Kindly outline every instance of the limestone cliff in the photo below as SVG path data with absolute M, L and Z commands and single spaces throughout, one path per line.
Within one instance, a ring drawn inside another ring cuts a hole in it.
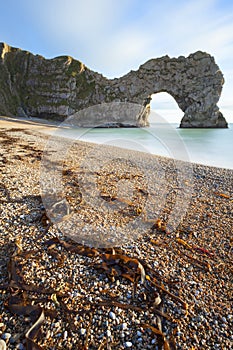
M 211 55 L 199 51 L 186 57 L 170 58 L 166 56 L 148 61 L 139 67 L 138 71 L 132 71 L 119 79 L 108 79 L 89 69 L 82 63 L 68 56 L 64 56 L 48 59 L 17 48 L 13 48 L 6 44 L 0 42 L 0 114 L 9 115 L 19 115 L 49 118 L 53 117 L 62 120 L 68 116 L 87 107 L 106 102 L 129 102 L 142 105 L 142 112 L 126 122 L 127 126 L 148 126 L 150 96 L 155 93 L 166 92 L 173 96 L 179 106 L 184 113 L 180 126 L 185 128 L 196 127 L 227 127 L 227 123 L 217 106 L 224 82 L 223 75 Z M 117 120 L 112 121 L 106 119 L 106 125 L 117 126 Z M 124 122 L 121 121 L 120 126 L 124 126 Z

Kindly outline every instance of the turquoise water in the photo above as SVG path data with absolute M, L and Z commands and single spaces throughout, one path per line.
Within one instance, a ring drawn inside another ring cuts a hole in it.
M 63 129 L 62 134 L 67 137 L 100 144 L 108 144 L 116 146 L 150 153 L 202 164 L 225 168 L 233 169 L 233 124 L 229 124 L 229 129 L 179 129 L 178 124 L 174 124 L 164 123 L 166 124 L 151 123 L 150 128 L 138 128 L 92 129 Z

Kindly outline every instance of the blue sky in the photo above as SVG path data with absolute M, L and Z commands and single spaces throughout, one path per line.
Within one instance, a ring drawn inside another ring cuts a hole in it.
M 198 50 L 206 51 L 214 56 L 217 63 L 224 74 L 225 82 L 219 105 L 228 121 L 233 121 L 233 12 L 233 0 L 227 0 L 135 0 L 12 0 L 1 1 L 0 8 L 0 40 L 9 44 L 49 58 L 65 54 L 80 60 L 90 68 L 101 73 L 109 78 L 118 77 L 133 69 L 137 69 L 139 65 L 151 58 L 167 54 L 172 57 L 185 56 Z M 156 106 L 162 110 L 176 108 L 176 105 L 169 102 L 168 98 L 158 96 Z

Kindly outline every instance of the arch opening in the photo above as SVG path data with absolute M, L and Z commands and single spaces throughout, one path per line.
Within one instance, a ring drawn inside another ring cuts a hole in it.
M 152 113 L 151 114 L 149 118 L 150 122 L 157 121 L 155 120 L 156 116 L 156 113 L 162 116 L 167 122 L 172 123 L 180 123 L 184 113 L 180 108 L 177 103 L 173 96 L 166 92 L 159 92 L 151 95 L 150 109 Z

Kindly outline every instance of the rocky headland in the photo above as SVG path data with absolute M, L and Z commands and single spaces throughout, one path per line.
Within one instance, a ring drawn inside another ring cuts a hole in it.
M 181 128 L 227 128 L 227 123 L 217 105 L 224 82 L 223 74 L 212 56 L 204 52 L 199 51 L 186 57 L 171 58 L 168 56 L 152 59 L 143 64 L 135 71 L 131 71 L 120 78 L 108 79 L 102 75 L 87 68 L 83 63 L 68 56 L 62 56 L 51 59 L 46 59 L 39 55 L 35 55 L 27 51 L 12 47 L 4 43 L 0 43 L 0 114 L 10 116 L 29 116 L 63 120 L 67 117 L 87 108 L 99 104 L 113 102 L 124 102 L 136 104 L 142 107 L 135 116 L 132 112 L 120 121 L 118 117 L 106 120 L 103 126 L 149 126 L 150 99 L 151 95 L 160 92 L 167 92 L 173 97 L 184 114 L 180 124 Z M 79 126 L 98 126 L 94 117 L 89 119 L 85 113 L 84 118 L 80 118 Z

